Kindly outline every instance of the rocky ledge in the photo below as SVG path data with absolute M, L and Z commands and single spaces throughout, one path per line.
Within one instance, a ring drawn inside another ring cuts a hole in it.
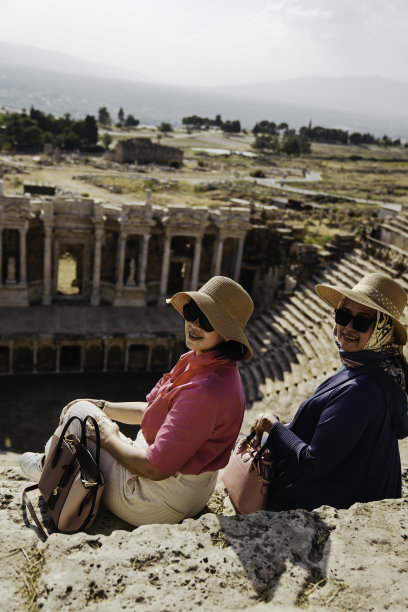
M 408 586 L 405 576 L 408 565 L 408 498 L 353 505 L 349 510 L 338 510 L 326 506 L 312 512 L 301 510 L 275 513 L 261 512 L 243 517 L 235 515 L 221 482 L 202 515 L 177 525 L 150 525 L 135 529 L 117 519 L 103 508 L 90 532 L 71 535 L 52 533 L 44 544 L 22 514 L 21 501 L 22 490 L 27 484 L 20 472 L 17 453 L 3 453 L 0 457 L 0 509 L 2 609 L 7 611 L 36 610 L 121 610 L 171 611 L 206 610 L 292 610 L 307 609 L 311 611 L 378 610 L 407 610 Z M 408 462 L 408 445 L 404 442 L 401 446 L 404 467 Z M 404 474 L 405 495 L 407 475 L 406 468 Z

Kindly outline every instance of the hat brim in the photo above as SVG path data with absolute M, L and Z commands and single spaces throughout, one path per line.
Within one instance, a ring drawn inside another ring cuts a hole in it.
M 172 305 L 183 317 L 183 306 L 192 299 L 203 312 L 206 316 L 216 331 L 226 340 L 234 340 L 240 342 L 244 347 L 244 353 L 243 360 L 250 360 L 252 357 L 252 350 L 249 342 L 240 324 L 215 300 L 209 295 L 203 292 L 194 291 L 176 293 L 172 298 L 166 299 L 166 303 Z
M 318 284 L 315 289 L 320 298 L 329 305 L 336 309 L 342 306 L 345 298 L 350 299 L 360 304 L 381 312 L 389 316 L 393 320 L 395 331 L 395 338 L 398 345 L 405 345 L 407 341 L 407 334 L 406 327 L 402 324 L 388 311 L 380 306 L 373 300 L 363 293 L 355 290 L 341 287 Z

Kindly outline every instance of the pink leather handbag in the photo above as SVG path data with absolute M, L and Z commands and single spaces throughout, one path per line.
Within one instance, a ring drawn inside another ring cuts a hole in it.
M 104 486 L 104 478 L 99 468 L 100 446 L 100 436 L 98 422 L 89 415 L 83 420 L 76 416 L 71 417 L 67 422 L 60 436 L 54 434 L 38 485 L 28 486 L 23 492 L 23 506 L 27 507 L 41 534 L 44 539 L 48 537 L 36 513 L 27 493 L 38 488 L 42 496 L 55 528 L 65 533 L 74 533 L 86 529 L 91 526 L 97 514 Z M 88 418 L 93 424 L 96 436 L 95 451 L 95 458 L 87 448 L 86 425 Z M 69 425 L 75 420 L 79 420 L 81 424 L 81 438 L 74 435 L 65 435 Z
M 255 512 L 262 509 L 266 509 L 268 484 L 272 481 L 274 470 L 274 461 L 270 450 L 264 446 L 256 448 L 252 445 L 252 439 L 255 435 L 254 432 L 243 439 L 235 446 L 228 464 L 225 468 L 222 476 L 222 480 L 227 490 L 229 496 L 236 510 L 241 514 L 247 514 Z

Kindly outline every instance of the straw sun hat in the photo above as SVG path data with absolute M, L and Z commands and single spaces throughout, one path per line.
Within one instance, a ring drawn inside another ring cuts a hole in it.
M 352 289 L 322 284 L 318 284 L 315 288 L 319 296 L 328 304 L 336 309 L 342 306 L 346 297 L 358 303 L 372 308 L 390 316 L 394 324 L 396 342 L 400 345 L 406 344 L 407 340 L 407 335 L 406 326 L 399 322 L 405 306 L 407 302 L 407 295 L 400 284 L 387 275 L 382 273 L 370 273 L 363 277 Z
M 240 285 L 228 277 L 220 276 L 214 276 L 197 291 L 178 292 L 170 299 L 166 299 L 183 317 L 183 306 L 192 299 L 203 312 L 217 332 L 226 340 L 234 340 L 240 342 L 244 347 L 244 361 L 252 358 L 252 352 L 249 342 L 244 333 L 243 329 L 251 315 L 254 307 L 251 297 Z

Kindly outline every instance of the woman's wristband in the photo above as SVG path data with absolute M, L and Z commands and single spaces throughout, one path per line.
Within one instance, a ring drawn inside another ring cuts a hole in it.
M 102 410 L 105 411 L 110 401 L 101 399 L 96 401 L 96 406 Z

